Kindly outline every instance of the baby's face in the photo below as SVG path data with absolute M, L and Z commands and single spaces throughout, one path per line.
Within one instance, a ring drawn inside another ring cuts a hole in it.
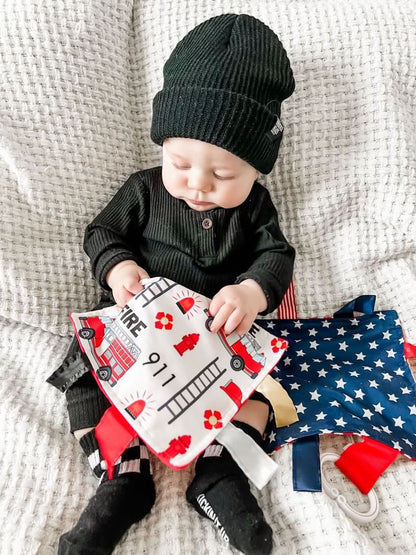
M 249 195 L 258 172 L 250 164 L 220 147 L 196 139 L 178 138 L 168 138 L 163 143 L 163 154 L 162 177 L 165 188 L 172 196 L 186 202 L 191 209 L 198 211 L 204 211 L 219 207 L 226 208 L 232 208 L 241 205 Z

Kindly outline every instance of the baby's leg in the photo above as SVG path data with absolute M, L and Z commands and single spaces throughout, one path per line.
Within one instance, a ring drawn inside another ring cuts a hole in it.
M 188 488 L 186 494 L 187 499 L 200 514 L 212 520 L 219 530 L 222 537 L 247 555 L 267 555 L 271 553 L 272 547 L 272 530 L 265 520 L 262 512 L 250 490 L 248 479 L 226 449 L 214 441 L 198 459 L 195 466 L 195 476 Z M 261 446 L 263 442 L 262 438 L 269 416 L 269 406 L 262 394 L 255 394 L 242 408 L 233 421 L 234 425 L 241 428 Z
M 137 438 L 130 444 L 115 466 L 113 479 L 109 480 L 96 437 L 94 428 L 110 404 L 99 389 L 92 375 L 88 373 L 78 380 L 67 392 L 67 399 L 71 430 L 79 442 L 94 473 L 100 481 L 97 491 L 81 514 L 77 524 L 60 538 L 58 555 L 78 555 L 82 553 L 102 555 L 111 553 L 122 536 L 133 523 L 137 522 L 150 512 L 155 500 L 155 491 L 150 466 L 148 451 L 144 444 Z

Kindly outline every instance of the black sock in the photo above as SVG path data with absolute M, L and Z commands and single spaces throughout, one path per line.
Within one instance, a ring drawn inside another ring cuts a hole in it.
M 147 451 L 144 445 L 135 440 L 123 454 L 115 469 L 114 478 L 110 481 L 100 461 L 99 452 L 93 430 L 81 439 L 80 443 L 85 451 L 90 451 L 89 460 L 97 476 L 101 474 L 101 482 L 95 494 L 90 500 L 87 506 L 81 514 L 77 524 L 60 538 L 58 551 L 58 555 L 108 555 L 112 552 L 122 536 L 133 523 L 137 522 L 150 512 L 155 500 L 155 492 L 153 480 L 151 475 Z
M 215 442 L 199 457 L 195 466 L 195 477 L 187 489 L 186 498 L 200 514 L 213 521 L 223 538 L 247 555 L 267 555 L 271 553 L 272 547 L 272 530 L 264 519 L 263 513 L 251 491 L 247 478 L 240 468 L 225 448 Z M 252 427 L 245 423 L 234 421 L 234 425 L 242 429 L 261 446 L 262 440 L 260 433 Z

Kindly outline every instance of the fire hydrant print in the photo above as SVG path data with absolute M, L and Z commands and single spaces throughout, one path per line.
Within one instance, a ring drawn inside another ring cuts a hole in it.
M 82 348 L 91 362 L 98 383 L 112 404 L 160 459 L 173 468 L 183 468 L 190 464 L 213 440 L 222 428 L 227 425 L 242 405 L 261 382 L 273 369 L 281 358 L 287 346 L 286 341 L 275 337 L 255 323 L 245 336 L 240 336 L 235 332 L 227 336 L 221 331 L 213 334 L 210 330 L 211 317 L 208 308 L 211 300 L 165 278 L 152 278 L 143 281 L 146 287 L 122 309 L 116 307 L 83 314 L 71 314 L 72 321 Z

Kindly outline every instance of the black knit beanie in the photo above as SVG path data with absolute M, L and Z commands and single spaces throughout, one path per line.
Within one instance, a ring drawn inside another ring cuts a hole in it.
M 284 128 L 280 122 L 281 102 L 292 94 L 295 84 L 289 60 L 282 44 L 274 32 L 262 22 L 249 15 L 223 14 L 201 23 L 187 34 L 177 45 L 164 66 L 164 86 L 154 97 L 151 139 L 160 146 L 165 138 L 174 137 L 194 138 L 219 146 L 245 160 L 260 172 L 266 174 L 271 171 L 276 160 Z

